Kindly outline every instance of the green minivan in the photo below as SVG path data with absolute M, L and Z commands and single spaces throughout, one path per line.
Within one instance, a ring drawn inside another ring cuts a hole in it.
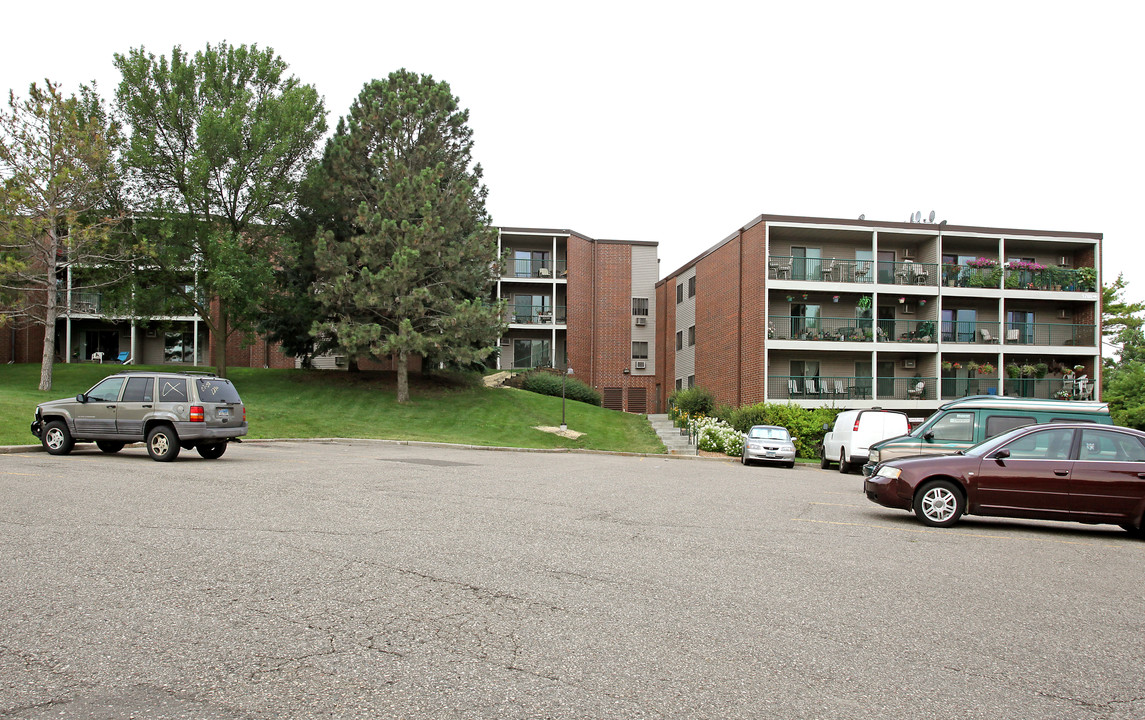
M 1112 424 L 1107 402 L 1047 400 L 986 395 L 967 397 L 945 403 L 921 425 L 907 435 L 891 438 L 871 445 L 868 463 L 863 466 L 864 475 L 870 476 L 878 464 L 891 459 L 930 454 L 951 454 L 1017 427 L 1041 423 L 1064 422 L 1090 422 L 1107 425 Z

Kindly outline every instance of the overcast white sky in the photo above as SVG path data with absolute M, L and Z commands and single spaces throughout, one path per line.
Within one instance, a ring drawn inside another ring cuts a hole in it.
M 274 47 L 299 78 L 323 94 L 332 128 L 366 81 L 403 67 L 447 81 L 471 115 L 476 157 L 485 167 L 491 217 L 499 225 L 569 228 L 593 237 L 659 241 L 662 277 L 762 213 L 904 221 L 917 209 L 956 224 L 1105 233 L 1105 279 L 1125 271 L 1133 299 L 1145 299 L 1144 142 L 1142 136 L 1145 4 L 1130 2 L 974 2 L 940 3 L 838 2 L 424 2 L 109 2 L 22 3 L 2 10 L 6 31 L 0 47 L 0 87 L 25 94 L 29 82 L 49 77 L 72 89 L 95 78 L 109 100 L 118 80 L 111 54 L 140 46 L 167 56 L 176 43 L 191 52 L 218 40 Z

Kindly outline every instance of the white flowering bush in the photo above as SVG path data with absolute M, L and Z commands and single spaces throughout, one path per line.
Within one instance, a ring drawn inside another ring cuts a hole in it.
M 695 420 L 695 428 L 698 437 L 697 442 L 700 450 L 711 452 L 723 452 L 729 455 L 741 455 L 743 448 L 743 436 L 724 421 L 708 417 L 702 417 Z

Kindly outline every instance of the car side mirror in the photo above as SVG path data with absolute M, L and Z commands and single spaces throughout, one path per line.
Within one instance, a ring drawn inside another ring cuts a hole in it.
M 1001 449 L 994 453 L 993 458 L 999 460 L 1008 458 L 1012 455 L 1008 449 Z
M 822 428 L 825 432 L 830 431 L 830 426 L 826 423 L 824 423 L 822 427 Z
M 931 431 L 929 431 L 923 435 L 923 438 L 928 441 L 932 441 L 934 437 L 934 433 Z
M 84 393 L 78 393 L 75 399 L 77 402 L 82 404 L 87 402 L 87 397 Z

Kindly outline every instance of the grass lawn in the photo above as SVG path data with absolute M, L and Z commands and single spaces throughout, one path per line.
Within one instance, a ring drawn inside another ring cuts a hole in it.
M 566 405 L 568 428 L 586 434 L 574 441 L 534 429 L 538 426 L 558 426 L 561 418 L 561 399 L 518 390 L 476 387 L 442 377 L 411 375 L 411 404 L 397 405 L 393 373 L 349 373 L 345 372 L 232 368 L 228 373 L 246 404 L 250 438 L 298 438 L 331 437 L 400 439 L 528 448 L 575 448 L 652 453 L 665 451 L 645 418 L 570 401 Z M 35 444 L 29 429 L 37 403 L 77 395 L 120 368 L 114 364 L 56 364 L 51 392 L 38 392 L 39 364 L 0 365 L 0 445 Z M 130 369 L 172 370 L 171 366 L 150 368 L 134 366 Z

